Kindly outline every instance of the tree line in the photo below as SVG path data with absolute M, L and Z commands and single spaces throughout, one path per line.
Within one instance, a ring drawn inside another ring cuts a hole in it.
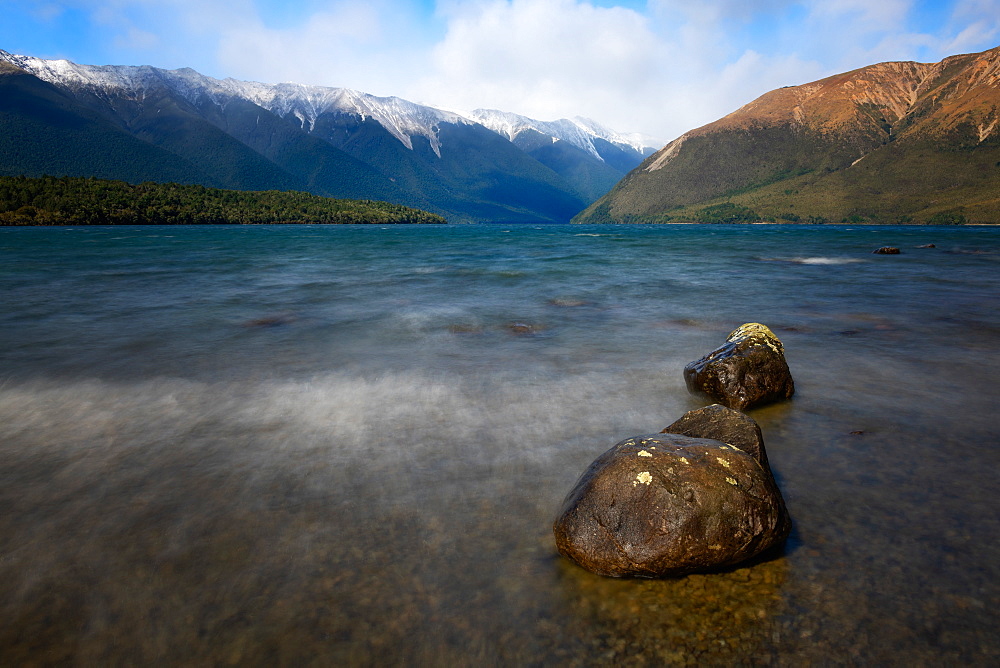
M 445 219 L 432 213 L 396 204 L 366 200 L 332 199 L 297 191 L 236 191 L 193 185 L 147 182 L 136 184 L 90 177 L 52 177 L 0 176 L 0 225 L 163 225 L 238 224 L 411 224 L 446 223 Z

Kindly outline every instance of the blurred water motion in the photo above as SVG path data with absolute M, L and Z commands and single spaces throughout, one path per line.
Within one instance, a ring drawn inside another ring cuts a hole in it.
M 1000 232 L 991 228 L 476 227 L 449 228 L 168 228 L 0 229 L 2 310 L 0 317 L 0 661 L 6 665 L 96 664 L 345 665 L 795 665 L 841 663 L 994 665 L 999 658 L 1000 522 L 995 506 L 997 336 L 1000 332 Z M 704 400 L 686 394 L 680 371 L 744 321 L 764 321 L 783 339 L 798 392 L 792 401 L 754 411 L 796 528 L 783 555 L 727 572 L 662 581 L 613 580 L 585 573 L 555 554 L 550 521 L 576 478 L 597 455 L 626 436 L 655 432 Z M 900 257 L 871 256 L 872 247 L 902 246 Z

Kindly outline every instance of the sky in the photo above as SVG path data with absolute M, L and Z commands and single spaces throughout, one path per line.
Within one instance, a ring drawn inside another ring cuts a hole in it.
M 0 48 L 12 53 L 96 65 L 149 65 L 169 69 L 189 67 L 212 77 L 344 87 L 460 112 L 477 108 L 500 109 L 547 121 L 582 115 L 620 132 L 641 132 L 664 142 L 727 114 L 774 88 L 805 83 L 878 62 L 904 60 L 935 62 L 950 55 L 983 51 L 1000 45 L 1000 0 L 292 0 L 0 0 Z

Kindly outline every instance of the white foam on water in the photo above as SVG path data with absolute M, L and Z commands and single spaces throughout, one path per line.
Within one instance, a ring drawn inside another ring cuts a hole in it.
M 814 265 L 834 265 L 851 264 L 864 262 L 864 260 L 856 258 L 819 257 L 806 257 L 804 258 L 793 258 L 791 261 L 801 264 Z
M 770 262 L 782 262 L 807 265 L 838 265 L 860 263 L 866 261 L 860 258 L 838 257 L 826 257 L 818 256 L 816 257 L 763 257 L 759 260 Z
M 407 533 L 380 539 L 378 551 L 358 556 L 335 538 L 346 530 L 367 540 L 401 512 L 415 523 L 441 527 L 489 523 L 496 509 L 513 500 L 540 510 L 533 527 L 544 535 L 548 516 L 590 462 L 620 439 L 661 429 L 681 412 L 669 395 L 681 390 L 679 379 L 659 397 L 656 370 L 647 373 L 593 374 L 563 378 L 464 378 L 411 371 L 387 372 L 369 378 L 334 372 L 309 381 L 203 382 L 164 378 L 133 382 L 96 380 L 6 382 L 0 389 L 0 499 L 5 509 L 0 528 L 9 538 L 0 542 L 8 585 L 0 588 L 0 613 L 37 609 L 40 592 L 54 588 L 75 591 L 74 563 L 100 573 L 100 590 L 120 605 L 147 609 L 161 585 L 182 592 L 190 583 L 185 574 L 159 574 L 147 582 L 135 580 L 158 563 L 184 564 L 192 558 L 227 571 L 220 585 L 208 585 L 197 596 L 241 600 L 222 591 L 239 580 L 249 582 L 288 560 L 336 560 L 355 568 L 398 551 L 420 553 L 419 535 Z M 496 528 L 497 541 L 524 540 L 514 529 Z M 313 519 L 299 526 L 296 513 L 305 508 Z M 239 568 L 225 563 L 239 554 Z M 105 623 L 96 611 L 91 623 Z M 184 623 L 177 612 L 170 623 Z
M 264 381 L 257 383 L 209 383 L 172 379 L 158 379 L 131 383 L 97 381 L 7 383 L 0 391 L 0 453 L 11 462 L 18 460 L 29 469 L 41 459 L 60 462 L 58 474 L 86 477 L 105 476 L 111 482 L 122 459 L 137 454 L 149 469 L 197 466 L 200 460 L 231 468 L 233 474 L 261 478 L 278 469 L 296 471 L 303 467 L 357 467 L 371 476 L 391 475 L 398 491 L 426 500 L 434 493 L 421 487 L 407 472 L 418 469 L 439 483 L 460 471 L 504 469 L 513 465 L 545 466 L 568 453 L 576 463 L 589 460 L 624 437 L 659 430 L 683 411 L 677 397 L 684 396 L 680 379 L 665 383 L 656 371 L 615 374 L 600 372 L 557 378 L 481 376 L 477 378 L 412 371 L 388 372 L 369 377 L 333 373 L 307 381 Z M 44 497 L 44 480 L 32 492 Z M 126 474 L 137 474 L 133 465 Z

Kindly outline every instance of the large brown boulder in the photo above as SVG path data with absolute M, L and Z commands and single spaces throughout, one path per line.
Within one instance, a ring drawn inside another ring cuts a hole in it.
M 757 323 L 746 323 L 735 330 L 728 336 L 725 344 L 707 355 L 685 366 L 683 373 L 689 391 L 693 393 L 701 392 L 727 407 L 740 410 L 789 398 L 794 394 L 794 384 L 785 357 L 782 343 L 767 326 Z
M 586 471 L 566 499 L 553 529 L 559 552 L 589 571 L 608 576 L 662 577 L 717 570 L 743 562 L 785 541 L 792 527 L 774 479 L 751 455 L 719 441 L 669 434 L 660 434 L 624 440 L 596 460 Z

